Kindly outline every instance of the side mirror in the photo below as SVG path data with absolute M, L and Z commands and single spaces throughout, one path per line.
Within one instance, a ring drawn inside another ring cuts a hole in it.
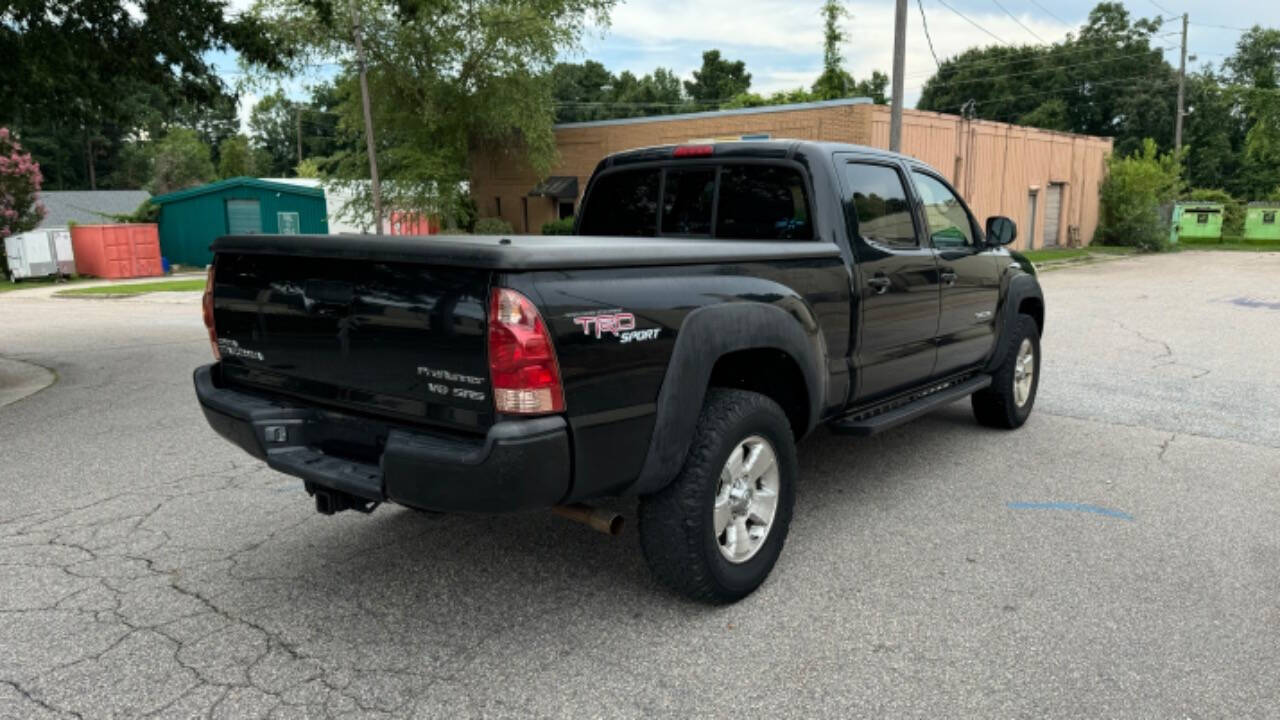
M 989 245 L 1002 246 L 1012 243 L 1017 237 L 1017 230 L 1016 223 L 1007 217 L 1001 216 L 994 216 L 987 219 L 986 227 L 987 241 Z

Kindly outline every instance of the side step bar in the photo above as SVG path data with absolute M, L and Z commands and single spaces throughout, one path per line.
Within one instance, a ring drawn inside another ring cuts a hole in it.
M 858 436 L 870 436 L 915 419 L 940 407 L 972 394 L 991 385 L 992 379 L 990 375 L 982 374 L 934 392 L 929 393 L 907 403 L 877 414 L 857 416 L 829 423 L 829 427 L 833 432 Z

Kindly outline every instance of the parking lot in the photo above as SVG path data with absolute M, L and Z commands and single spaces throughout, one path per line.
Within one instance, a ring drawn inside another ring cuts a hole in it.
M 638 549 L 632 505 L 619 504 L 633 524 L 618 539 L 599 535 L 547 513 L 502 517 L 433 517 L 386 505 L 370 515 L 317 516 L 299 481 L 271 471 L 212 433 L 197 410 L 189 373 L 210 358 L 197 300 L 137 301 L 55 299 L 0 293 L 0 355 L 50 368 L 57 383 L 0 411 L 0 717 L 428 717 L 509 716 L 1276 717 L 1280 712 L 1280 290 L 1280 254 L 1184 252 L 1042 273 L 1048 310 L 1039 400 L 1026 427 L 1010 434 L 973 423 L 967 401 L 867 441 L 817 432 L 800 446 L 802 475 L 791 533 L 775 573 L 757 593 L 733 607 L 711 608 L 680 600 L 652 581 Z

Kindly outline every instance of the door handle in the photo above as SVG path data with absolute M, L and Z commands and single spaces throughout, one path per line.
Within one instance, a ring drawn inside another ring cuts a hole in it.
M 940 278 L 945 285 L 954 285 L 957 279 L 957 274 L 954 270 L 946 269 L 940 273 Z
M 878 273 L 877 275 L 870 278 L 867 281 L 868 286 L 872 288 L 876 294 L 882 294 L 886 292 L 891 285 L 891 280 L 887 277 Z

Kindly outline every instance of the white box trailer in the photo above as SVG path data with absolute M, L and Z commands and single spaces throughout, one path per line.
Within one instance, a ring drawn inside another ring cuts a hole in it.
M 20 279 L 62 275 L 69 276 L 75 273 L 74 257 L 70 233 L 67 228 L 48 228 L 21 233 L 5 238 L 4 242 L 11 281 L 15 282 Z

